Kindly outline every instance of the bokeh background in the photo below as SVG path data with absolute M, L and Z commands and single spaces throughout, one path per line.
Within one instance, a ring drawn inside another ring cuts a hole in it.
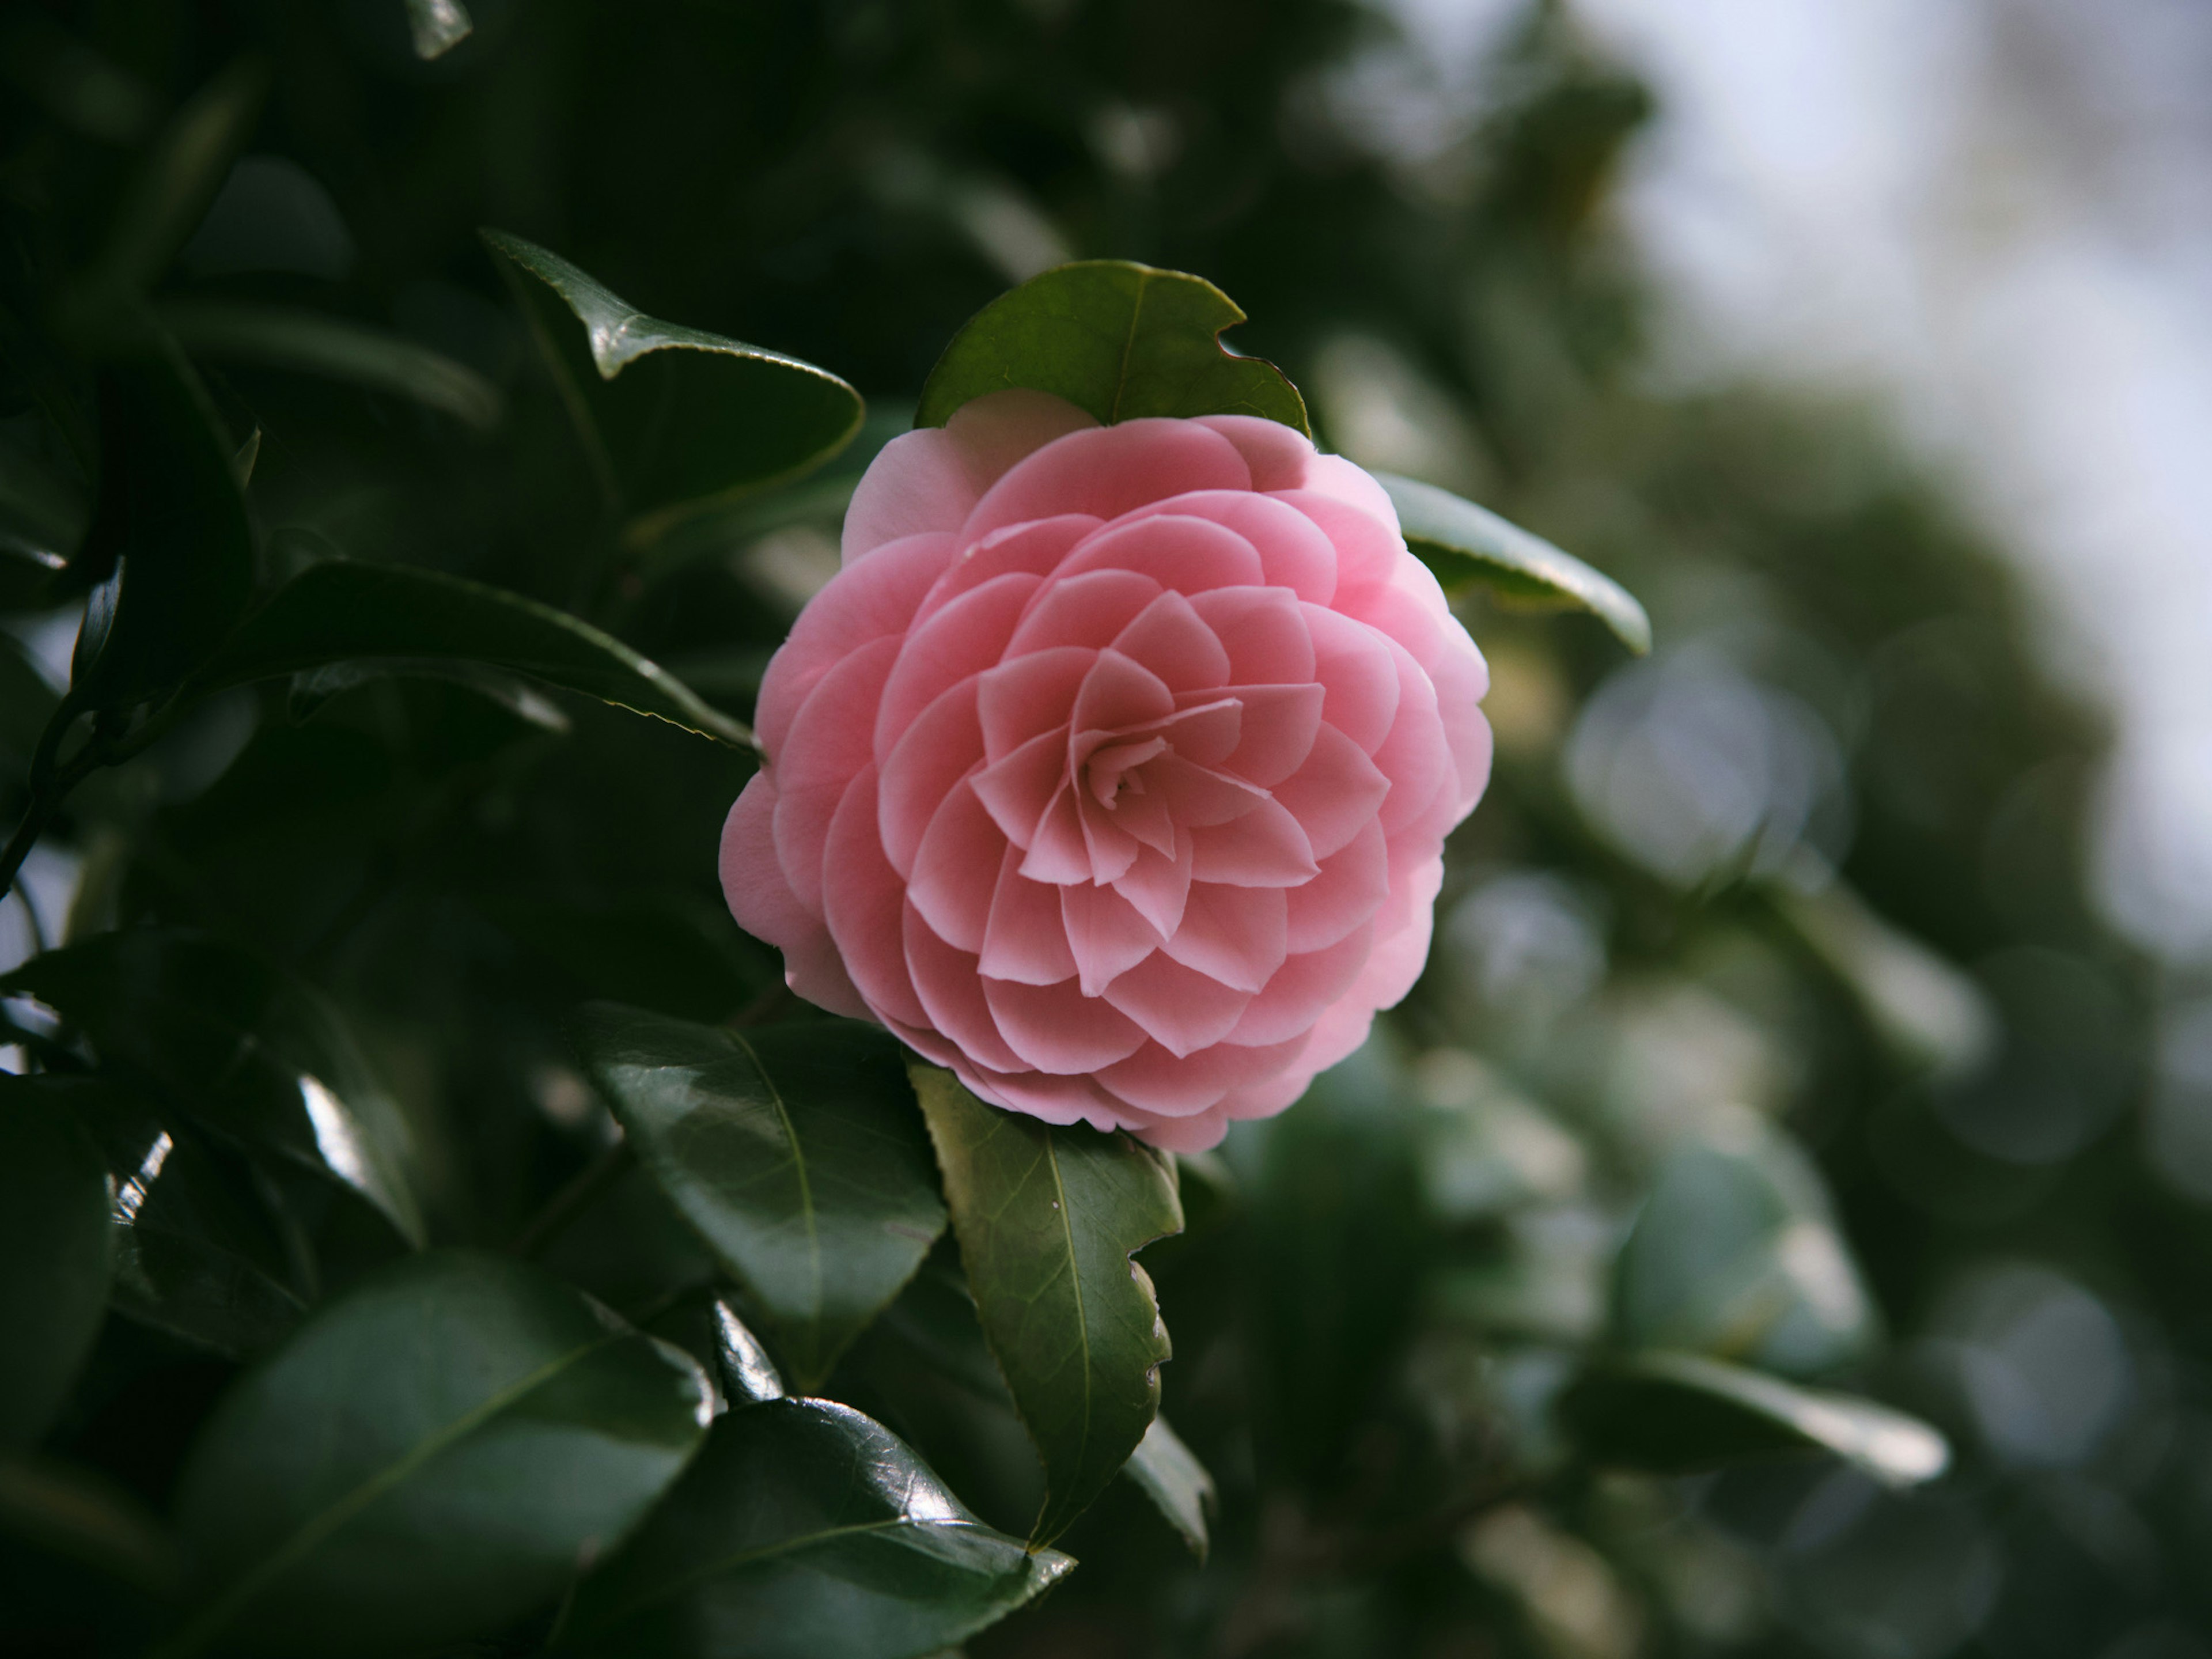
M 182 262 L 187 287 L 311 302 L 415 336 L 501 386 L 525 435 L 558 425 L 475 228 L 495 223 L 562 252 L 646 310 L 818 361 L 867 392 L 874 421 L 829 489 L 706 524 L 599 606 L 616 630 L 742 714 L 781 628 L 833 566 L 838 477 L 893 431 L 951 331 L 1003 287 L 1070 257 L 1132 257 L 1206 275 L 1250 314 L 1233 342 L 1285 368 L 1334 448 L 1481 500 L 1617 575 L 1651 608 L 1659 647 L 1632 661 L 1590 620 L 1462 606 L 1495 671 L 1496 784 L 1456 842 L 1430 974 L 1382 1040 L 1280 1121 L 1244 1127 L 1192 1188 L 1193 1234 L 1149 1254 L 1176 1341 L 1165 1408 L 1223 1488 L 1212 1559 L 1200 1569 L 1133 1492 L 1109 1498 L 1067 1540 L 1083 1570 L 969 1650 L 982 1656 L 1831 1654 L 1839 1659 L 2196 1659 L 2212 1644 L 2212 531 L 2211 12 L 2186 0 L 1686 1 L 879 0 L 594 6 L 580 0 L 476 0 L 471 38 L 423 64 L 397 3 L 109 4 L 9 13 L 10 98 L 54 99 L 57 41 L 89 38 L 119 73 L 94 99 L 173 98 L 246 53 L 273 71 L 262 126 Z M 716 910 L 711 836 L 744 767 L 582 712 L 557 761 L 454 691 L 349 704 L 295 728 L 240 699 L 181 735 L 128 800 L 100 802 L 26 871 L 50 932 L 149 919 L 216 927 L 301 969 L 346 1004 L 437 1150 L 450 1236 L 513 1228 L 544 1183 L 584 1162 L 602 1115 L 563 1056 L 558 1010 L 590 993 L 715 1018 L 773 971 Z M 437 564 L 575 603 L 574 469 L 487 451 L 416 412 L 243 368 L 216 379 L 228 415 L 264 428 L 257 510 L 318 546 Z M 1911 1495 L 1818 1462 L 1670 1480 L 1566 1461 L 1547 1402 L 1580 1353 L 1656 1339 L 1866 1389 L 1925 1415 L 1953 1437 L 1953 1471 Z M 904 1433 L 986 1517 L 1018 1527 L 1034 1493 L 1010 1424 L 918 1387 L 906 1342 L 929 1342 L 929 1276 L 836 1385 Z M 112 1336 L 68 1449 L 160 1493 L 158 1395 L 206 1400 L 227 1370 Z M 622 1306 L 647 1195 L 563 1243 L 565 1267 Z M 8 623 L 59 674 L 76 623 L 64 613 Z

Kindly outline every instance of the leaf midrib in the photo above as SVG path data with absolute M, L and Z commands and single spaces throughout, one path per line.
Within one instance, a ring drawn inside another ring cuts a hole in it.
M 1067 1257 L 1069 1278 L 1074 1297 L 1078 1340 L 1082 1360 L 1083 1392 L 1079 1435 L 1075 1462 L 1079 1479 L 1087 1460 L 1089 1436 L 1092 1424 L 1093 1370 L 1080 1264 L 1073 1235 L 1072 1211 L 1059 1165 L 1056 1143 L 1047 1136 L 1044 1148 L 1056 1195 L 1055 1209 L 1061 1217 Z
M 817 1221 L 805 1153 L 793 1121 L 773 1076 L 753 1046 L 741 1032 L 732 1031 L 730 1037 L 741 1048 L 766 1086 L 771 1103 L 791 1149 L 792 1165 L 799 1189 L 802 1219 L 805 1232 L 811 1309 L 817 1333 L 823 1312 L 823 1271 Z
M 1133 298 L 1130 322 L 1125 338 L 1108 424 L 1114 424 L 1121 421 L 1122 403 L 1128 380 L 1129 368 L 1152 273 L 1150 270 L 1140 266 L 1138 270 L 1136 292 Z

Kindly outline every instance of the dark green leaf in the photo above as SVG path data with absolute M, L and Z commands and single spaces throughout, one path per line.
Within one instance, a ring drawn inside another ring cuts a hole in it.
M 20 560 L 48 571 L 59 568 L 81 539 L 86 522 L 86 509 L 78 491 L 40 460 L 9 442 L 0 441 L 0 556 Z
M 440 57 L 471 34 L 473 22 L 459 0 L 405 0 L 413 48 L 416 57 L 428 62 Z
M 750 1294 L 799 1389 L 818 1387 L 846 1346 L 911 1278 L 945 1224 L 945 1209 L 932 1180 L 929 1152 L 893 1038 L 878 1028 L 851 1022 L 807 1022 L 747 1032 L 698 1025 L 614 1005 L 595 1004 L 583 1013 L 581 1039 L 589 1065 L 648 1170 Z
M 0 1077 L 0 1332 L 5 1332 L 6 1359 L 0 1363 L 0 1449 L 34 1443 L 49 1426 L 96 1334 L 105 1309 L 113 1253 L 106 1167 L 86 1131 L 33 1079 Z
M 1560 1400 L 1560 1413 L 1587 1454 L 1596 1462 L 1671 1474 L 1708 1469 L 1760 1454 L 1819 1449 L 1843 1457 L 1887 1485 L 1904 1486 L 1932 1480 L 1947 1468 L 1950 1453 L 1942 1435 L 1920 1420 L 1861 1398 L 1802 1389 L 1765 1374 L 1691 1355 L 1653 1352 L 1595 1368 L 1572 1384 Z
M 240 301 L 193 300 L 165 301 L 155 309 L 157 317 L 187 353 L 319 375 L 412 399 L 483 431 L 496 427 L 503 413 L 499 390 L 474 370 L 404 337 L 306 309 Z
M 0 757 L 19 771 L 27 765 L 59 700 L 12 635 L 0 637 Z
M 1145 1243 L 1182 1230 L 1183 1220 L 1173 1166 L 1166 1157 L 1121 1134 L 1054 1126 L 981 1103 L 943 1069 L 915 1063 L 908 1066 L 937 1152 L 954 1229 L 984 1331 L 1046 1470 L 1048 1492 L 1032 1540 L 1049 1544 L 1094 1500 L 1127 1460 L 1154 1419 L 1159 1401 L 1158 1366 L 1172 1352 L 1149 1277 L 1131 1258 Z
M 1297 392 L 1271 362 L 1225 351 L 1218 337 L 1246 316 L 1224 293 L 1200 277 L 1126 261 L 1100 260 L 1066 264 L 1039 275 L 994 301 L 964 325 L 939 358 L 923 387 L 915 426 L 941 426 L 962 404 L 989 392 L 1017 386 L 1044 391 L 1075 404 L 1105 423 L 1139 417 L 1237 414 L 1269 418 L 1311 435 L 1305 406 Z
M 197 377 L 172 344 L 160 341 L 154 350 L 110 368 L 100 374 L 101 474 L 94 514 L 69 576 L 94 586 L 76 651 L 70 696 L 76 708 L 106 708 L 136 702 L 172 687 L 210 653 L 246 607 L 253 577 L 254 551 L 231 447 Z
M 21 8 L 0 22 L 0 73 L 37 100 L 51 114 L 87 136 L 115 143 L 128 143 L 140 137 L 159 114 L 159 106 L 144 83 L 64 31 L 38 10 Z
M 1212 1478 L 1189 1448 L 1173 1432 L 1164 1416 L 1156 1416 L 1127 1464 L 1125 1473 L 1151 1499 L 1200 1562 L 1205 1561 L 1210 1547 L 1207 1519 L 1218 1499 Z
M 683 1018 L 712 1022 L 728 1018 L 762 993 L 781 984 L 780 966 L 765 954 L 749 958 L 750 940 L 731 927 L 727 909 L 676 891 L 636 896 L 617 903 L 591 905 L 564 902 L 538 890 L 508 890 L 484 894 L 478 903 L 506 933 L 565 969 L 593 997 L 640 1006 Z
M 196 693 L 352 661 L 383 666 L 465 661 L 524 675 L 660 719 L 735 745 L 750 744 L 747 729 L 707 704 L 655 664 L 576 617 L 515 594 L 447 574 L 417 568 L 331 561 L 311 566 L 285 585 L 237 630 L 193 680 Z
M 830 1401 L 785 1399 L 731 1413 L 718 1422 L 700 1459 L 634 1540 L 579 1589 L 562 1646 L 586 1652 L 704 1659 L 914 1659 L 957 1643 L 1033 1598 L 1075 1565 L 1057 1551 L 1036 1551 L 979 1522 L 896 1436 L 858 1412 Z
M 334 1012 L 311 991 L 234 947 L 185 931 L 136 930 L 106 934 L 38 957 L 0 981 L 0 993 L 34 996 L 90 1038 L 104 1066 L 144 1089 L 159 1102 L 243 1143 L 265 1148 L 360 1193 L 410 1241 L 423 1236 L 411 1139 L 397 1108 L 376 1082 Z
M 393 1265 L 323 1308 L 220 1401 L 185 1467 L 176 1510 L 206 1600 L 171 1648 L 180 1656 L 212 1645 L 336 1655 L 412 1650 L 493 1632 L 553 1599 L 581 1558 L 623 1538 L 675 1478 L 698 1444 L 713 1411 L 713 1387 L 687 1355 L 632 1330 L 571 1288 L 519 1261 L 462 1252 L 437 1252 Z
M 1385 472 L 1374 475 L 1391 497 L 1409 547 L 1431 568 L 1448 592 L 1478 583 L 1508 599 L 1530 606 L 1576 608 L 1597 617 L 1633 652 L 1642 655 L 1651 647 L 1651 627 L 1643 606 L 1619 583 L 1551 544 L 1474 503 L 1437 487 Z
M 794 477 L 836 453 L 858 431 L 864 412 L 860 398 L 845 381 L 813 365 L 727 337 L 646 316 L 560 257 L 502 231 L 483 233 L 522 304 L 605 495 L 629 520 L 625 538 L 634 544 L 648 544 L 678 520 L 726 498 Z
M 181 1584 L 181 1564 L 174 1541 L 138 1498 L 98 1474 L 65 1464 L 0 1455 L 0 1534 L 93 1567 L 105 1574 L 155 1595 L 173 1594 Z

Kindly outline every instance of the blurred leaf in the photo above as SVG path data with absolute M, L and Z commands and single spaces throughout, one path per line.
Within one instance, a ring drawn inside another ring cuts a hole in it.
M 713 1386 L 687 1355 L 632 1330 L 580 1293 L 520 1261 L 442 1250 L 393 1265 L 314 1312 L 285 1344 L 234 1385 L 219 1403 L 186 1461 L 177 1502 L 178 1522 L 207 1599 L 168 1650 L 181 1656 L 210 1647 L 343 1655 L 425 1648 L 494 1632 L 554 1598 L 582 1557 L 623 1536 L 677 1476 L 698 1445 L 713 1410 Z
M 62 567 L 82 538 L 86 522 L 86 507 L 77 491 L 43 462 L 9 442 L 0 441 L 0 555 L 50 572 Z
M 39 1441 L 58 1409 L 101 1323 L 114 1259 L 106 1167 L 87 1133 L 36 1079 L 0 1075 L 0 1332 L 4 1332 L 5 1360 L 0 1362 L 0 1448 L 27 1447 Z
M 1131 1455 L 1156 1416 L 1159 1396 L 1158 1366 L 1172 1352 L 1149 1277 L 1131 1258 L 1146 1243 L 1182 1230 L 1183 1220 L 1172 1163 L 1125 1135 L 1048 1124 L 980 1102 L 950 1072 L 915 1062 L 908 1068 L 934 1143 L 953 1225 L 983 1329 L 1047 1472 L 1048 1494 L 1031 1541 L 1049 1544 L 1097 1498 Z
M 405 0 L 412 43 L 416 57 L 426 61 L 434 60 L 471 35 L 474 24 L 460 0 Z
M 613 1005 L 594 1004 L 581 1015 L 581 1042 L 592 1070 L 646 1164 L 678 1208 L 748 1291 L 771 1328 L 793 1382 L 803 1391 L 819 1385 L 845 1347 L 909 1280 L 945 1224 L 945 1211 L 931 1176 L 929 1151 L 902 1068 L 899 1044 L 881 1029 L 850 1022 L 806 1022 L 744 1033 L 690 1024 Z
M 36 100 L 52 115 L 86 136 L 114 143 L 128 143 L 139 137 L 158 116 L 158 104 L 144 83 L 67 33 L 40 12 L 23 8 L 0 20 L 0 73 Z
M 138 1498 L 94 1472 L 63 1463 L 0 1455 L 0 1534 L 93 1567 L 108 1576 L 156 1595 L 173 1595 L 182 1583 L 181 1561 L 174 1541 Z
M 1146 1493 L 1201 1563 L 1206 1559 L 1209 1545 L 1207 1518 L 1218 1501 L 1214 1480 L 1188 1447 L 1170 1430 L 1164 1417 L 1156 1415 L 1124 1468 L 1127 1476 Z
M 860 428 L 864 410 L 860 396 L 841 379 L 813 365 L 726 337 L 646 316 L 560 257 L 508 233 L 487 229 L 483 234 L 522 304 L 604 493 L 629 520 L 624 537 L 634 544 L 649 544 L 679 520 L 713 507 L 720 498 L 761 489 L 802 472 L 841 449 Z
M 568 735 L 573 726 L 567 714 L 534 685 L 468 661 L 428 659 L 410 661 L 369 659 L 346 660 L 295 673 L 286 699 L 286 714 L 295 725 L 311 720 L 331 698 L 368 684 L 391 679 L 435 680 L 462 686 L 503 708 L 524 722 L 555 735 Z
M 12 635 L 0 635 L 0 756 L 19 770 L 27 765 L 44 730 L 60 700 Z
M 470 662 L 524 675 L 660 719 L 737 746 L 750 743 L 747 728 L 713 708 L 655 664 L 573 616 L 511 592 L 425 569 L 329 560 L 299 573 L 244 623 L 193 679 L 193 692 L 301 672 L 339 662 L 362 662 L 396 672 L 400 665 Z
M 1663 1161 L 1615 1267 L 1614 1317 L 1617 1339 L 1627 1350 L 1669 1349 L 1706 1353 L 1795 1376 L 1819 1375 L 1863 1356 L 1876 1337 L 1872 1305 L 1833 1224 L 1820 1176 L 1806 1158 L 1777 1133 L 1747 1123 L 1740 1135 L 1681 1145 Z
M 559 1649 L 683 1659 L 921 1659 L 990 1626 L 1066 1574 L 1075 1563 L 1054 1550 L 1035 1551 L 980 1522 L 892 1433 L 854 1410 L 827 1401 L 782 1400 L 728 1413 L 715 1425 L 704 1453 L 635 1538 L 580 1587 Z
M 1374 475 L 1391 497 L 1409 548 L 1431 568 L 1448 592 L 1478 582 L 1511 601 L 1535 606 L 1579 609 L 1600 618 L 1632 653 L 1645 654 L 1651 646 L 1651 623 L 1640 602 L 1612 579 L 1550 544 L 1485 508 L 1440 488 L 1408 478 L 1379 471 Z
M 946 348 L 926 381 L 915 420 L 916 427 L 941 426 L 965 403 L 994 391 L 1024 386 L 1059 396 L 1106 423 L 1140 417 L 1235 414 L 1269 418 L 1311 436 L 1304 404 L 1296 389 L 1271 362 L 1226 351 L 1218 337 L 1246 318 L 1222 291 L 1198 276 L 1121 260 L 1094 260 L 1048 270 L 993 301 L 965 324 Z
M 781 974 L 764 962 L 749 963 L 742 954 L 744 938 L 731 927 L 727 911 L 718 905 L 712 915 L 695 914 L 681 894 L 641 896 L 605 906 L 566 902 L 536 890 L 504 890 L 482 895 L 477 902 L 505 933 L 565 969 L 595 997 L 640 1006 L 681 1018 L 711 1022 L 726 1018 L 758 994 L 781 982 Z
M 405 337 L 303 308 L 220 300 L 173 300 L 158 305 L 155 316 L 187 353 L 321 376 L 408 398 L 447 414 L 478 430 L 492 430 L 501 420 L 503 407 L 499 390 L 475 370 Z
M 1763 1373 L 1680 1353 L 1650 1352 L 1595 1367 L 1573 1383 L 1560 1399 L 1559 1409 L 1583 1449 L 1596 1462 L 1672 1474 L 1705 1470 L 1760 1454 L 1819 1449 L 1844 1459 L 1888 1486 L 1907 1486 L 1934 1479 L 1948 1467 L 1950 1451 L 1942 1434 L 1918 1419 L 1858 1397 L 1801 1389 Z
M 240 489 L 242 493 L 250 487 L 261 450 L 263 432 L 257 425 L 233 456 L 233 472 Z
M 399 1111 L 374 1079 L 335 1012 L 312 991 L 234 947 L 185 931 L 143 929 L 100 935 L 37 957 L 0 981 L 0 993 L 34 996 L 90 1038 L 103 1065 L 173 1107 L 246 1145 L 264 1147 L 357 1192 L 376 1206 L 403 1237 L 419 1243 L 423 1236 L 414 1150 Z
M 161 341 L 154 351 L 108 368 L 100 376 L 101 459 L 99 492 L 91 524 L 68 574 L 71 580 L 94 586 L 76 650 L 70 696 L 74 707 L 106 708 L 136 702 L 169 689 L 215 648 L 246 606 L 254 574 L 253 545 L 230 447 L 197 376 L 172 344 Z
M 174 1133 L 140 1099 L 105 1079 L 52 1077 L 40 1079 L 56 1099 L 89 1128 L 104 1152 L 110 1175 L 118 1261 L 112 1295 L 115 1307 L 127 1316 L 232 1358 L 247 1357 L 271 1345 L 298 1322 L 306 1306 L 289 1281 L 283 1239 L 258 1195 L 227 1170 L 211 1148 L 196 1136 Z

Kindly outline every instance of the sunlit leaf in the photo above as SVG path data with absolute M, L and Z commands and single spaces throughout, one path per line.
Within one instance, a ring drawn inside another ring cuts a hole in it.
M 337 663 L 441 665 L 458 660 L 517 673 L 663 720 L 735 745 L 750 744 L 746 728 L 709 706 L 657 665 L 574 617 L 516 594 L 431 570 L 334 560 L 313 565 L 295 576 L 243 623 L 193 679 L 194 692 L 298 673 Z
M 1218 343 L 1221 331 L 1245 320 L 1245 314 L 1221 291 L 1198 276 L 1117 259 L 1070 264 L 1041 274 L 992 302 L 962 326 L 924 383 L 915 426 L 941 426 L 962 404 L 992 392 L 1021 386 L 1057 395 L 1107 423 L 1138 417 L 1235 414 L 1269 418 L 1311 435 L 1304 404 L 1297 392 L 1271 362 L 1229 352 Z
M 1164 1416 L 1156 1416 L 1124 1468 L 1128 1478 L 1146 1493 L 1200 1562 L 1206 1559 L 1209 1547 L 1208 1516 L 1218 1498 L 1212 1477 L 1185 1443 L 1173 1432 Z
M 1374 474 L 1392 499 L 1409 548 L 1431 568 L 1447 592 L 1479 584 L 1512 601 L 1536 607 L 1579 609 L 1600 618 L 1631 651 L 1643 654 L 1651 647 L 1651 625 L 1641 603 L 1610 577 L 1484 507 L 1433 485 L 1387 473 Z
M 1813 1449 L 1832 1453 L 1892 1486 L 1933 1480 L 1948 1467 L 1950 1451 L 1942 1434 L 1918 1419 L 1859 1397 L 1802 1389 L 1763 1373 L 1684 1353 L 1650 1352 L 1595 1366 L 1565 1391 L 1559 1408 L 1583 1450 L 1596 1462 L 1672 1474 L 1708 1469 L 1760 1455 Z
M 1146 1243 L 1182 1230 L 1183 1220 L 1172 1163 L 1125 1135 L 1054 1126 L 981 1103 L 943 1069 L 915 1063 L 909 1068 L 935 1146 L 954 1228 L 984 1332 L 1046 1470 L 1048 1493 L 1031 1537 L 1048 1544 L 1097 1497 L 1133 1453 L 1156 1417 L 1159 1397 L 1158 1366 L 1172 1352 L 1149 1277 L 1131 1258 Z
M 581 1042 L 592 1072 L 645 1164 L 680 1211 L 749 1291 L 799 1389 L 818 1387 L 847 1344 L 900 1291 L 945 1227 L 946 1212 L 932 1176 L 929 1147 L 902 1066 L 900 1045 L 881 1029 L 848 1022 L 805 1022 L 745 1032 L 698 1025 L 613 1005 L 595 1004 L 581 1016 Z
M 0 1076 L 0 1333 L 4 1333 L 4 1360 L 0 1360 L 0 1449 L 28 1446 L 39 1440 L 58 1410 L 101 1322 L 113 1258 L 106 1167 L 87 1133 L 36 1079 Z
M 850 1407 L 822 1400 L 778 1400 L 730 1413 L 717 1423 L 702 1455 L 633 1540 L 580 1587 L 559 1650 L 692 1659 L 916 1659 L 962 1641 L 1036 1596 L 1075 1565 L 1058 1551 L 1035 1551 L 978 1522 L 895 1435 Z
M 503 402 L 496 387 L 471 368 L 405 337 L 304 308 L 233 301 L 175 300 L 158 305 L 155 316 L 189 354 L 318 375 L 408 398 L 445 413 L 479 430 L 489 430 L 501 421 Z
M 844 380 L 811 364 L 708 331 L 647 317 L 568 261 L 507 232 L 483 232 L 523 307 L 604 493 L 629 521 L 625 538 L 635 545 L 651 542 L 683 518 L 713 507 L 719 500 L 794 477 L 837 452 L 860 428 L 861 398 Z

